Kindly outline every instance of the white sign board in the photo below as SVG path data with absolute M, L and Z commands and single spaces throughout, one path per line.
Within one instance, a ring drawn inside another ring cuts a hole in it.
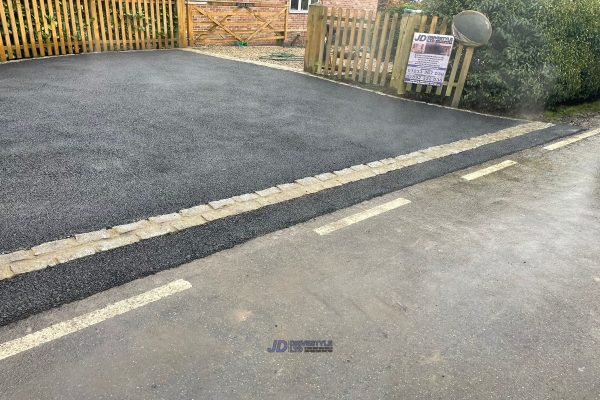
M 415 33 L 414 36 L 404 82 L 408 83 L 437 86 L 442 86 L 447 69 L 450 56 L 454 41 L 454 37 L 450 35 L 444 35 L 420 33 Z

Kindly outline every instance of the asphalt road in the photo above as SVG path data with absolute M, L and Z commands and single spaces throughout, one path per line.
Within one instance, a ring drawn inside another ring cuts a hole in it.
M 459 177 L 480 167 L 434 179 L 247 242 L 242 245 L 38 315 L 0 329 L 0 344 L 183 278 L 192 284 L 192 288 L 70 335 L 0 361 L 0 400 L 158 399 L 596 399 L 600 390 L 600 246 L 600 159 L 600 135 L 552 152 L 535 148 L 508 157 L 519 164 L 468 183 Z M 402 196 L 413 203 L 324 236 L 317 235 L 313 229 Z M 268 349 L 276 339 L 292 340 L 313 339 L 333 340 L 333 353 L 268 353 Z
M 381 96 L 294 73 L 173 50 L 131 53 L 112 53 L 45 59 L 0 65 L 0 168 L 2 172 L 0 196 L 0 252 L 26 248 L 42 242 L 160 214 L 302 178 L 514 126 L 518 121 L 489 117 Z M 576 132 L 578 128 L 558 126 L 389 174 L 167 236 L 154 239 L 0 282 L 0 325 L 6 323 L 223 249 L 260 235 L 411 184 Z

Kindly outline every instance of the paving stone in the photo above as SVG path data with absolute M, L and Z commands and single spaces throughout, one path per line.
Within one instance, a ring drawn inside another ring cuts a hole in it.
M 329 180 L 322 182 L 323 188 L 327 189 L 330 188 L 340 186 L 343 184 L 337 179 L 329 179 Z
M 355 165 L 351 167 L 350 168 L 355 171 L 359 171 L 368 170 L 369 168 L 367 165 L 363 164 L 358 164 L 360 165 Z
M 253 200 L 258 198 L 260 196 L 255 193 L 247 193 L 237 196 L 233 197 L 233 199 L 237 202 L 245 202 Z
M 177 221 L 172 222 L 171 224 L 174 228 L 178 230 L 182 230 L 201 225 L 207 223 L 206 219 L 200 215 L 191 216 L 185 217 Z
M 179 213 L 183 216 L 200 215 L 205 212 L 212 210 L 213 208 L 206 204 L 202 204 L 202 205 L 195 206 L 187 209 L 180 210 Z
M 14 274 L 11 269 L 9 265 L 5 264 L 7 265 L 0 265 L 0 280 L 11 278 Z
M 226 199 L 219 200 L 215 201 L 212 201 L 208 203 L 212 208 L 217 209 L 218 209 L 235 204 L 235 200 L 232 198 L 228 198 Z
M 103 240 L 95 243 L 95 247 L 100 251 L 106 251 L 117 248 L 129 245 L 137 242 L 141 239 L 139 237 L 132 233 L 131 234 L 123 235 L 113 238 Z
M 59 263 L 63 263 L 95 254 L 96 250 L 91 242 L 87 245 L 83 245 L 68 249 L 66 249 L 53 253 Z
M 228 217 L 239 213 L 239 210 L 236 209 L 236 207 L 226 207 L 216 210 L 208 211 L 201 215 L 206 219 L 206 220 L 211 221 Z
M 310 186 L 315 184 L 319 184 L 320 182 L 317 178 L 313 177 L 307 177 L 305 178 L 299 179 L 294 182 L 296 182 L 304 186 Z
M 10 263 L 10 268 L 14 274 L 19 274 L 31 272 L 44 269 L 48 267 L 56 265 L 58 262 L 54 257 L 48 256 L 39 256 L 32 259 L 27 260 L 17 261 Z
M 160 224 L 165 222 L 169 222 L 181 219 L 182 217 L 180 214 L 176 213 L 170 213 L 172 214 L 167 214 L 148 218 L 149 221 L 155 223 Z
M 281 191 L 279 188 L 275 187 L 271 187 L 266 189 L 257 191 L 255 193 L 262 197 L 266 197 L 280 192 Z
M 295 190 L 296 189 L 301 185 L 297 183 L 286 183 L 278 185 L 277 186 L 278 188 L 283 191 Z
M 0 255 L 0 265 L 7 264 L 11 262 L 12 261 L 17 261 L 32 258 L 34 253 L 30 250 L 20 250 L 10 253 L 8 253 Z
M 63 249 L 72 247 L 77 244 L 75 238 L 71 238 L 63 239 L 49 242 L 45 243 L 32 247 L 32 251 L 35 256 L 48 253 L 56 251 Z
M 148 226 L 151 223 L 147 220 L 142 220 L 130 223 L 116 226 L 112 228 L 115 231 L 120 234 L 130 232 L 134 230 L 143 228 Z
M 351 174 L 355 171 L 350 168 L 346 168 L 341 170 L 335 171 L 334 170 L 334 174 L 339 177 L 342 176 L 349 175 L 347 174 Z
M 315 176 L 315 178 L 316 178 L 321 181 L 327 181 L 335 178 L 336 177 L 335 174 L 329 172 L 327 173 L 323 173 Z
M 381 166 L 384 164 L 380 161 L 375 161 L 367 163 L 367 167 L 368 166 L 372 168 L 376 168 Z
M 90 232 L 75 235 L 75 238 L 78 243 L 83 243 L 94 242 L 100 240 L 109 238 L 115 235 L 115 233 L 111 233 L 106 229 Z
M 151 224 L 150 226 L 140 229 L 131 232 L 141 239 L 147 239 L 158 236 L 164 235 L 170 233 L 175 232 L 175 228 L 167 224 Z

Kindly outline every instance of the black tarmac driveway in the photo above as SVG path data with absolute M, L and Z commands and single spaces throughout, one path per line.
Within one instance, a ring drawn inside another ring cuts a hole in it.
M 182 50 L 121 53 L 109 53 L 44 59 L 0 65 L 0 252 L 6 252 L 79 233 L 112 226 L 260 189 L 301 178 L 502 129 L 523 122 L 485 116 L 386 97 L 304 75 L 210 57 Z M 157 238 L 16 278 L 0 282 L 0 324 L 55 306 L 222 249 L 248 239 L 405 186 L 576 132 L 577 128 L 558 126 L 389 174 L 164 237 Z

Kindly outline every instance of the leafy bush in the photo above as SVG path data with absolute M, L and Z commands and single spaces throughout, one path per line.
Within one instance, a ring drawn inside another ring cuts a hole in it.
M 600 97 L 600 8 L 596 0 L 426 0 L 426 11 L 437 14 L 451 16 L 465 9 L 473 9 L 483 12 L 491 21 L 494 31 L 489 45 L 476 51 L 463 97 L 464 105 L 484 110 L 516 111 L 541 109 L 562 102 L 575 102 Z

